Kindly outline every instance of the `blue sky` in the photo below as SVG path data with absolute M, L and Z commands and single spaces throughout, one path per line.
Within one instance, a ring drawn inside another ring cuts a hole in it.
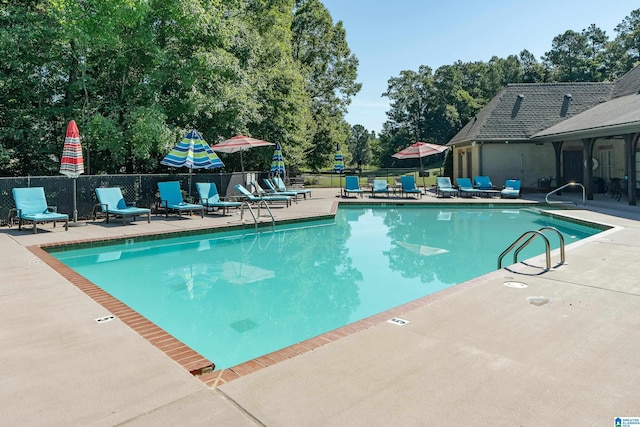
M 538 59 L 551 49 L 552 39 L 568 30 L 581 31 L 593 24 L 605 31 L 611 41 L 615 38 L 614 28 L 632 11 L 640 7 L 637 0 L 617 0 L 608 2 L 588 0 L 540 0 L 533 2 L 515 0 L 460 0 L 456 1 L 410 0 L 321 0 L 333 17 L 334 22 L 343 21 L 347 34 L 347 40 L 351 50 L 359 59 L 358 81 L 364 85 L 352 102 L 346 119 L 351 125 L 360 124 L 369 130 L 379 132 L 389 109 L 388 98 L 380 96 L 386 91 L 389 78 L 399 76 L 401 70 L 418 70 L 419 65 L 427 65 L 435 71 L 438 67 L 456 62 L 489 61 L 492 56 L 505 57 L 518 54 L 525 48 Z

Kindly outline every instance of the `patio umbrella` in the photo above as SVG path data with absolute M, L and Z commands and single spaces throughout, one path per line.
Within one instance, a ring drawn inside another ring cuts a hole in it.
M 193 169 L 211 169 L 224 167 L 223 163 L 202 137 L 196 130 L 191 130 L 185 138 L 180 141 L 163 159 L 160 163 L 167 166 L 178 167 L 187 167 L 189 170 L 189 195 L 191 190 L 191 175 Z
M 340 174 L 344 172 L 344 162 L 343 155 L 341 150 L 341 146 L 338 142 L 336 145 L 336 152 L 334 158 L 334 172 Z
M 242 135 L 238 135 L 212 146 L 212 149 L 219 152 L 230 153 L 240 152 L 241 170 L 244 173 L 244 168 L 242 156 L 242 152 L 251 148 L 270 145 L 275 145 L 269 142 Z
M 82 149 L 80 141 L 79 131 L 75 121 L 71 120 L 68 125 L 65 138 L 61 162 L 60 173 L 73 179 L 73 222 L 77 224 L 77 200 L 76 196 L 77 188 L 77 183 L 76 181 L 80 174 L 84 173 Z
M 276 176 L 283 176 L 284 178 L 285 172 L 285 166 L 280 143 L 278 142 L 275 147 L 273 155 L 272 160 L 270 171 L 271 175 Z
M 420 171 L 422 171 L 422 158 L 425 157 L 441 153 L 449 149 L 446 146 L 423 142 L 416 142 L 410 146 L 392 155 L 392 157 L 400 159 L 411 159 L 420 158 Z M 425 186 L 424 181 L 424 175 L 423 178 L 423 187 Z
M 334 158 L 334 173 L 337 173 L 341 175 L 344 171 L 344 162 L 340 144 L 338 142 L 336 145 L 336 152 Z M 339 183 L 340 187 L 342 187 L 341 183 Z M 341 196 L 342 194 L 342 188 L 341 189 Z

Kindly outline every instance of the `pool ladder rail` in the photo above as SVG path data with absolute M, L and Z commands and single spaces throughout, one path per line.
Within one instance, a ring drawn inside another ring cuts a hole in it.
M 555 267 L 565 264 L 565 241 L 561 232 L 554 227 L 546 226 L 536 230 L 531 230 L 524 233 L 509 246 L 506 250 L 502 252 L 498 258 L 497 266 L 498 270 L 502 268 L 502 259 L 511 251 L 515 249 L 513 257 L 513 264 L 517 263 L 518 254 L 536 238 L 541 237 L 545 244 L 545 253 L 546 267 L 543 272 L 551 270 L 551 252 L 549 239 L 547 237 L 543 232 L 545 230 L 549 230 L 554 232 L 558 235 L 560 242 L 560 263 Z
M 245 204 L 248 209 L 254 221 L 254 225 L 257 230 L 260 214 L 260 208 L 263 203 L 268 212 L 271 219 L 272 226 L 275 230 L 275 218 L 266 201 L 264 200 L 258 200 L 258 208 L 257 217 L 254 212 L 249 201 L 245 200 L 241 206 L 240 218 L 243 219 Z
M 550 205 L 551 204 L 561 204 L 572 203 L 577 206 L 577 203 L 572 201 L 550 201 L 549 196 L 560 191 L 565 188 L 577 186 L 581 187 L 582 191 L 582 205 L 585 206 L 586 204 L 586 190 L 583 184 L 574 182 L 570 182 L 546 194 L 545 198 L 545 202 Z

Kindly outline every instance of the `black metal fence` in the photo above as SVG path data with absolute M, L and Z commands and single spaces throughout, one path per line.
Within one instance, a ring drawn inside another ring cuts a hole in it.
M 197 201 L 196 182 L 215 182 L 221 197 L 237 195 L 234 186 L 238 184 L 247 184 L 252 180 L 261 180 L 267 173 L 247 172 L 243 173 L 196 173 L 192 175 L 185 174 L 123 175 L 82 175 L 76 179 L 76 206 L 78 214 L 78 219 L 92 219 L 93 208 L 98 203 L 94 189 L 100 187 L 120 187 L 126 202 L 136 202 L 137 206 L 156 209 L 158 201 L 158 194 L 157 183 L 164 181 L 179 181 L 185 197 L 190 196 Z M 74 180 L 64 176 L 42 176 L 38 177 L 0 177 L 0 225 L 4 225 L 8 221 L 11 209 L 15 207 L 12 192 L 12 188 L 31 187 L 43 187 L 48 205 L 57 207 L 58 212 L 66 213 L 73 217 L 73 192 Z

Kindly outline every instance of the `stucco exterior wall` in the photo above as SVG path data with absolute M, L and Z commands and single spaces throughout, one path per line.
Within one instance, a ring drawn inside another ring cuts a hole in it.
M 454 176 L 467 176 L 466 162 L 469 157 L 467 150 L 471 149 L 472 171 L 470 178 L 476 175 L 487 175 L 498 188 L 502 187 L 507 179 L 521 179 L 523 188 L 537 188 L 538 179 L 551 177 L 555 175 L 555 159 L 553 147 L 550 143 L 539 145 L 531 143 L 478 143 L 473 147 L 456 147 L 454 151 L 455 158 L 457 161 L 460 151 L 467 152 L 463 157 L 463 168 L 460 172 L 456 167 L 460 164 L 454 160 Z

